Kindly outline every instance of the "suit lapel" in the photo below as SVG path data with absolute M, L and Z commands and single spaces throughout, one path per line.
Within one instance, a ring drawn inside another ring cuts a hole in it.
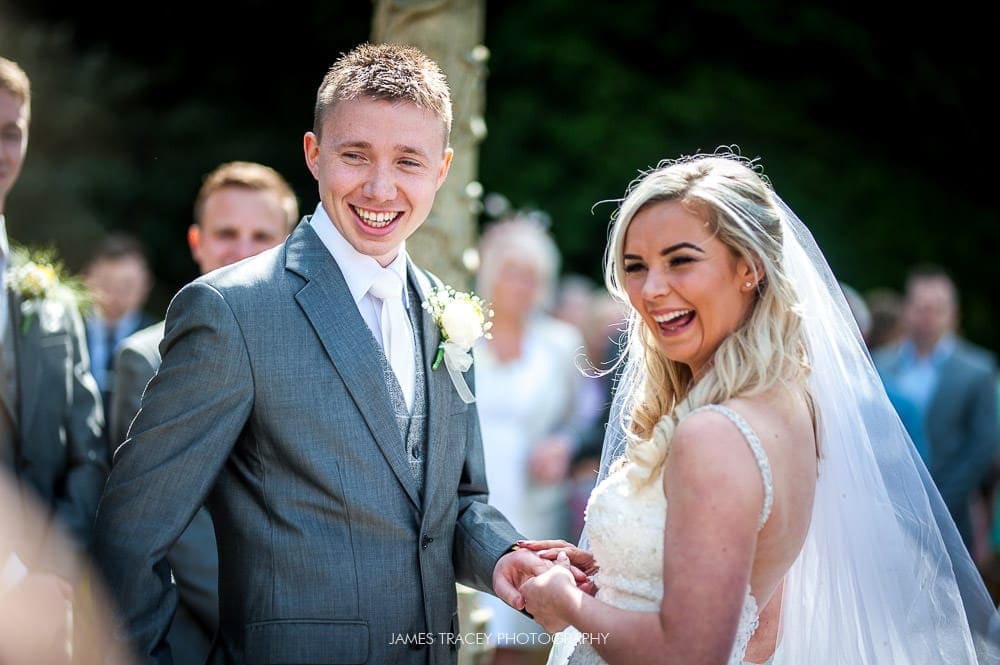
M 309 224 L 301 224 L 287 241 L 286 269 L 302 276 L 308 283 L 294 296 L 315 331 L 324 349 L 347 388 L 385 458 L 416 507 L 420 505 L 418 491 L 405 459 L 405 449 L 393 411 L 382 368 L 378 363 L 374 340 L 356 305 L 339 268 L 327 249 Z
M 938 369 L 938 378 L 927 407 L 927 413 L 941 413 L 949 400 L 961 392 L 960 387 L 963 379 L 960 368 L 956 366 L 959 348 L 956 346 Z M 932 426 L 927 418 L 928 427 Z

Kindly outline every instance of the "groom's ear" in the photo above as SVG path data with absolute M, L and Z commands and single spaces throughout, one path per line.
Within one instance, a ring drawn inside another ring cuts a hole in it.
M 316 180 L 319 180 L 319 168 L 318 164 L 319 146 L 319 138 L 314 132 L 310 131 L 304 134 L 303 141 L 303 148 L 305 160 L 308 168 Z
M 447 176 L 450 169 L 450 165 L 454 155 L 453 149 L 449 147 L 445 151 L 441 164 L 439 166 L 439 172 L 438 174 L 436 188 L 440 188 Z

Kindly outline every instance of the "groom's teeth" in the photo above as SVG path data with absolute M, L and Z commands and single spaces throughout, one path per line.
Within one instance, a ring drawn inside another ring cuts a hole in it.
M 356 207 L 353 207 L 354 211 L 369 225 L 375 227 L 383 227 L 396 218 L 399 213 L 393 212 L 379 212 L 371 211 Z

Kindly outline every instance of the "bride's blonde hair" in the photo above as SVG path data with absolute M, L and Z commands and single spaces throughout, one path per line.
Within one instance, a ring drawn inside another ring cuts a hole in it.
M 778 385 L 801 385 L 808 373 L 797 291 L 788 279 L 782 265 L 782 215 L 766 179 L 753 170 L 751 162 L 730 152 L 664 161 L 632 183 L 612 222 L 605 260 L 606 283 L 610 292 L 628 304 L 623 266 L 624 239 L 630 223 L 639 211 L 656 202 L 677 201 L 704 219 L 718 239 L 755 269 L 756 298 L 744 323 L 721 342 L 705 375 L 695 384 L 689 368 L 662 355 L 654 336 L 634 309 L 630 310 L 627 335 L 627 350 L 633 361 L 628 363 L 617 388 L 625 392 L 627 402 L 623 414 L 630 415 L 625 457 L 631 482 L 639 485 L 650 479 L 666 459 L 677 422 L 699 406 L 764 392 Z

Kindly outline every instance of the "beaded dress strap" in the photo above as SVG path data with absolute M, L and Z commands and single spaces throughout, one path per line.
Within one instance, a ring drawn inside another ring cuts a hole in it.
M 758 521 L 758 531 L 764 526 L 771 513 L 773 501 L 773 479 L 768 459 L 756 434 L 745 419 L 740 415 L 728 407 L 718 404 L 709 404 L 695 410 L 691 414 L 704 410 L 712 410 L 725 416 L 734 423 L 743 435 L 751 449 L 761 473 L 764 489 L 764 501 L 760 517 Z

